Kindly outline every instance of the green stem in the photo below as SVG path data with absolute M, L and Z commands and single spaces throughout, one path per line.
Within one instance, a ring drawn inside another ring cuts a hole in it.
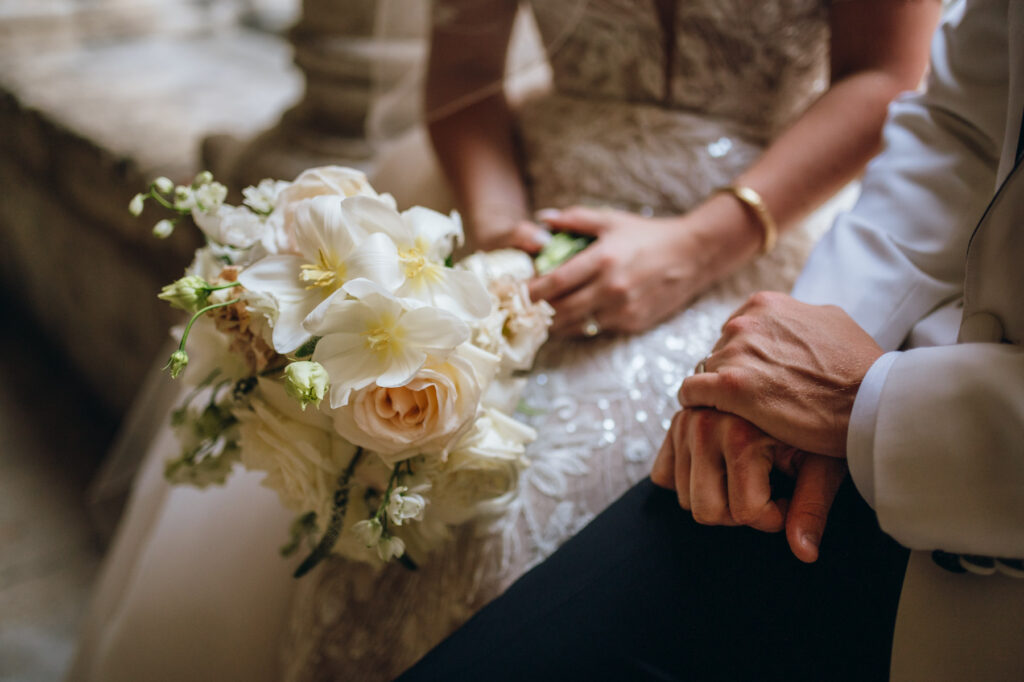
M 217 291 L 231 288 L 241 286 L 241 282 L 233 282 L 224 285 L 216 286 L 211 286 L 205 287 L 206 292 L 210 292 Z
M 191 329 L 196 320 L 204 314 L 215 309 L 241 302 L 240 297 L 232 300 L 207 306 L 197 311 L 193 315 L 186 326 L 179 345 L 178 350 L 184 351 L 187 339 Z
M 156 191 L 154 187 L 151 186 L 149 195 L 161 205 L 166 208 L 175 212 L 182 216 L 190 213 L 190 211 L 176 208 L 172 203 L 168 201 Z
M 350 482 L 359 461 L 363 453 L 363 449 L 359 446 L 348 465 L 338 478 L 338 484 L 334 494 L 331 516 L 326 530 L 320 541 L 311 553 L 299 566 L 293 574 L 294 578 L 301 578 L 328 556 L 339 538 L 342 529 L 350 492 Z

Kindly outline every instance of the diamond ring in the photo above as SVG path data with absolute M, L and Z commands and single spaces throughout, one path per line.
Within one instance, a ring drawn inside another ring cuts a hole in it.
M 591 338 L 597 336 L 601 331 L 600 325 L 593 316 L 588 316 L 583 323 L 582 328 L 582 334 L 586 337 Z

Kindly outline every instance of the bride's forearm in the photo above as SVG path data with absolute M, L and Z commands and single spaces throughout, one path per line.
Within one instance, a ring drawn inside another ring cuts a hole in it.
M 833 5 L 831 53 L 832 86 L 771 144 L 757 162 L 735 179 L 735 184 L 750 187 L 759 193 L 781 233 L 791 228 L 862 171 L 864 166 L 880 150 L 881 134 L 889 103 L 900 93 L 917 87 L 927 63 L 927 46 L 942 9 L 938 2 L 914 3 L 846 3 Z M 721 275 L 748 260 L 760 248 L 764 232 L 756 214 L 730 195 L 715 195 L 687 216 L 710 251 L 722 253 Z
M 505 230 L 510 230 L 516 223 L 529 217 L 529 204 L 521 173 L 515 142 L 512 116 L 503 94 L 499 93 L 430 123 L 429 130 L 437 155 L 473 237 L 478 241 L 485 242 Z

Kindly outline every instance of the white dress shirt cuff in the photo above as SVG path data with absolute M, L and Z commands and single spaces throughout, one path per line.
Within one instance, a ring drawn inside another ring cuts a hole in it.
M 890 369 L 898 356 L 899 352 L 890 352 L 879 357 L 866 374 L 858 391 L 851 414 L 847 440 L 847 459 L 851 475 L 858 490 L 867 503 L 874 508 L 875 504 L 874 455 L 874 442 L 877 424 L 878 407 L 885 382 Z

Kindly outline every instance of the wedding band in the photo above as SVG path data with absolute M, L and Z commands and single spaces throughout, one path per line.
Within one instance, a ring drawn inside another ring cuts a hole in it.
M 589 316 L 583 323 L 582 328 L 582 334 L 586 337 L 590 338 L 596 336 L 600 333 L 601 329 L 600 325 L 593 316 Z

